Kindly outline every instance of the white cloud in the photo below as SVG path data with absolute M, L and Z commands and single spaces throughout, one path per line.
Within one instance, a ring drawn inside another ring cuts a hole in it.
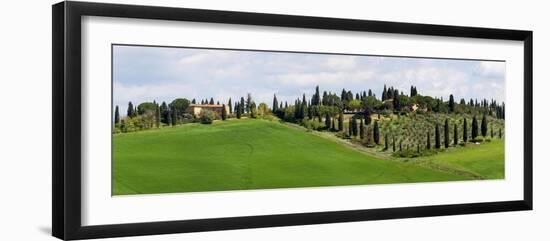
M 351 70 L 355 68 L 356 68 L 357 64 L 356 59 L 358 57 L 352 56 L 331 56 L 327 58 L 325 63 L 323 64 L 327 67 L 333 70 Z
M 505 72 L 505 62 L 484 61 L 479 63 L 479 67 L 481 75 L 486 76 L 504 76 Z

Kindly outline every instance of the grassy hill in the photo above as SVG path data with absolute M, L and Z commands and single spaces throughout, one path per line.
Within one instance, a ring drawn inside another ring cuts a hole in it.
M 158 193 L 211 191 L 300 187 L 422 182 L 462 180 L 474 179 L 474 177 L 444 170 L 440 171 L 429 165 L 419 165 L 413 162 L 395 161 L 378 158 L 333 140 L 274 121 L 251 119 L 217 121 L 212 125 L 189 124 L 173 128 L 167 128 L 131 133 L 113 135 L 113 195 Z M 449 165 L 464 165 L 477 166 L 474 164 L 462 163 L 460 157 L 456 157 L 456 161 L 451 160 Z M 435 157 L 447 162 L 447 158 L 442 154 Z

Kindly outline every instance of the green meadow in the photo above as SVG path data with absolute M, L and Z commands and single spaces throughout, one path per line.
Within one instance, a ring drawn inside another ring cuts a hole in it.
M 435 155 L 411 159 L 372 155 L 350 144 L 345 144 L 335 138 L 327 138 L 306 129 L 297 127 L 275 120 L 251 119 L 231 119 L 224 121 L 216 121 L 210 125 L 195 123 L 136 132 L 113 134 L 113 195 L 214 191 L 281 188 L 403 183 L 449 181 L 504 178 L 504 141 L 500 140 L 479 144 L 469 144 L 464 147 L 454 147 Z

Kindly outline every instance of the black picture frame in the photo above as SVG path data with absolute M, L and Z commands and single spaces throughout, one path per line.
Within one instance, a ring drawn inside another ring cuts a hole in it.
M 52 188 L 52 232 L 55 237 L 65 240 L 176 233 L 298 225 L 420 217 L 527 210 L 533 210 L 532 171 L 532 120 L 533 32 L 529 31 L 436 25 L 314 17 L 177 8 L 80 2 L 61 2 L 52 6 L 53 39 L 52 44 L 53 115 L 52 124 L 53 137 L 52 172 L 53 177 Z M 471 203 L 360 210 L 345 210 L 339 211 L 204 219 L 89 226 L 81 226 L 81 115 L 81 25 L 82 16 L 94 16 L 220 23 L 336 30 L 343 30 L 433 36 L 465 37 L 472 38 L 522 41 L 524 45 L 524 185 L 523 199 L 497 202 Z

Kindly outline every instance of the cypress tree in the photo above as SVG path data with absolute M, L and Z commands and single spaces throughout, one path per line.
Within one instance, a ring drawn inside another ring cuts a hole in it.
M 463 142 L 466 143 L 468 139 L 467 128 L 467 122 L 465 117 L 463 120 Z
M 449 126 L 448 119 L 445 120 L 444 129 L 444 144 L 445 148 L 448 148 L 449 146 Z
M 328 130 L 329 129 L 331 124 L 330 115 L 329 116 L 328 111 L 325 115 L 325 126 Z
M 372 121 L 371 118 L 370 113 L 367 107 L 364 112 L 365 124 L 366 125 L 370 125 Z
M 131 101 L 130 103 L 129 101 L 128 105 L 127 114 L 128 117 L 134 117 L 134 107 Z
M 427 133 L 427 138 L 426 149 L 429 149 L 427 150 L 431 149 L 430 134 L 429 130 Z
M 474 116 L 472 122 L 472 139 L 474 139 L 478 136 L 478 132 L 479 130 L 477 121 L 476 116 Z
M 158 104 L 156 104 L 155 115 L 155 120 L 156 128 L 159 128 L 160 127 L 161 117 L 160 108 Z
M 379 132 L 378 121 L 375 121 L 374 124 L 373 133 L 373 137 L 374 141 L 378 146 L 379 144 Z
M 276 95 L 274 94 L 273 100 L 272 111 L 275 113 L 277 111 L 278 105 L 278 101 Z
M 486 137 L 487 136 L 487 132 L 488 128 L 487 127 L 487 123 L 486 114 L 483 114 L 481 125 L 481 132 L 483 137 Z
M 392 137 L 392 149 L 394 153 L 396 150 L 395 136 L 393 134 Z
M 352 137 L 353 135 L 352 127 L 353 129 L 352 122 L 352 118 L 350 118 L 349 121 L 348 128 L 349 136 Z
M 365 129 L 364 123 L 362 117 L 360 120 L 360 132 L 359 134 L 361 139 L 364 139 L 365 137 L 365 132 L 364 127 Z
M 492 139 L 494 137 L 493 126 L 491 123 L 491 126 L 490 133 Z
M 455 104 L 453 95 L 451 94 L 449 98 L 449 110 L 450 112 L 454 112 L 455 110 Z
M 338 120 L 338 129 L 339 131 L 343 131 L 344 127 L 344 123 L 343 112 L 340 112 Z
M 351 117 L 352 123 L 352 133 L 355 138 L 358 134 L 357 127 L 357 122 L 354 116 L 352 119 Z
M 224 122 L 227 118 L 227 114 L 228 114 L 226 109 L 226 105 L 224 103 L 222 106 L 222 110 L 221 117 L 223 121 L 224 119 Z
M 384 86 L 381 98 L 382 101 L 386 100 L 387 96 L 387 89 L 385 84 Z
M 455 122 L 454 127 L 454 137 L 453 135 L 454 139 L 454 144 L 455 146 L 458 145 L 458 132 L 457 125 Z
M 177 109 L 174 108 L 171 112 L 172 116 L 171 114 L 171 122 L 174 127 L 177 123 Z
M 503 138 L 502 137 L 502 130 L 500 127 L 499 132 L 499 139 Z
M 436 123 L 435 130 L 435 147 L 436 149 L 440 149 L 441 146 L 439 145 L 441 144 L 440 141 L 440 136 L 439 125 L 440 124 Z
M 115 108 L 114 121 L 114 123 L 115 125 L 120 123 L 120 117 L 118 104 Z
M 331 119 L 332 120 L 331 123 L 331 130 L 334 131 L 336 130 L 335 123 L 336 121 L 333 116 Z
M 214 104 L 214 101 L 212 97 L 211 98 L 209 104 L 212 105 Z
M 229 113 L 232 114 L 233 112 L 233 110 L 232 101 L 230 97 L 228 103 Z
M 237 101 L 236 106 L 236 115 L 237 119 L 240 119 L 242 115 L 242 112 L 243 108 L 241 107 L 241 103 L 238 103 Z

